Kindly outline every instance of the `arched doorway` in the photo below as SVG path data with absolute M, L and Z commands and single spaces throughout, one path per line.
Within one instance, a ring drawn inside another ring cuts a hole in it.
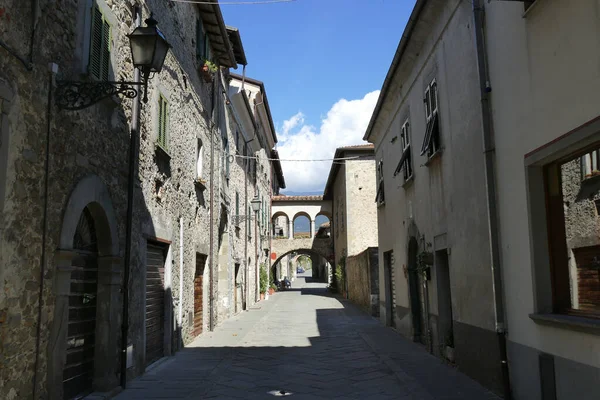
M 93 389 L 97 311 L 98 287 L 98 247 L 95 223 L 87 206 L 82 212 L 73 239 L 73 249 L 75 254 L 72 263 L 68 309 L 68 322 L 66 356 L 66 361 L 63 370 L 63 398 L 68 399 L 91 393 Z
M 56 278 L 54 282 L 55 306 L 48 347 L 48 390 L 50 399 L 70 399 L 95 391 L 108 391 L 118 386 L 120 350 L 121 306 L 121 260 L 119 254 L 116 218 L 107 189 L 98 176 L 89 176 L 80 181 L 71 195 L 65 209 L 58 248 L 54 254 Z

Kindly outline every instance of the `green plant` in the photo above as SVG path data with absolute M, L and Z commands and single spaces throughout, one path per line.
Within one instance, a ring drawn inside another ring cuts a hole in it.
M 209 60 L 204 60 L 204 66 L 206 66 L 207 67 L 209 72 L 212 73 L 213 73 L 217 72 L 218 68 L 218 66 L 214 63 Z
M 260 293 L 266 293 L 268 286 L 268 276 L 265 264 L 261 264 L 260 267 L 260 277 L 259 275 L 260 280 L 259 281 Z
M 339 293 L 343 293 L 343 292 L 345 288 L 345 269 L 346 257 L 342 257 L 339 262 L 337 266 L 335 268 L 335 286 L 337 290 Z

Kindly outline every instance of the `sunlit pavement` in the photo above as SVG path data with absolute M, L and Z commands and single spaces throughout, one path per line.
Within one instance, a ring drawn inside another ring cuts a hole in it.
M 293 284 L 291 290 L 278 293 L 217 327 L 214 332 L 204 334 L 188 347 L 160 364 L 141 377 L 129 383 L 128 388 L 115 398 L 120 400 L 135 399 L 264 399 L 288 396 L 293 400 L 306 399 L 457 399 L 498 399 L 477 383 L 450 367 L 356 308 L 352 304 L 329 295 L 324 284 L 307 282 L 300 276 Z

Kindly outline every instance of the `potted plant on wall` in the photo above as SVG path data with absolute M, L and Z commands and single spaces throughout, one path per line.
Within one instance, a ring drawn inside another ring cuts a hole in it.
M 204 60 L 202 65 L 201 68 L 202 76 L 205 82 L 210 83 L 208 82 L 212 82 L 213 77 L 214 73 L 216 73 L 218 69 L 217 65 L 209 60 Z

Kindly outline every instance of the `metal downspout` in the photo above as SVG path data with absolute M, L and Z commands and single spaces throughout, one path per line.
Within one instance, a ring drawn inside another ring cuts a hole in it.
M 46 261 L 46 255 L 48 223 L 47 219 L 48 207 L 49 185 L 49 175 L 50 169 L 49 165 L 51 128 L 52 118 L 52 97 L 54 86 L 54 79 L 55 75 L 58 71 L 56 64 L 50 64 L 49 83 L 47 103 L 47 113 L 46 117 L 47 121 L 46 144 L 44 170 L 44 189 L 43 206 L 42 229 L 42 240 L 40 264 L 40 285 L 38 299 L 38 309 L 36 333 L 36 349 L 34 365 L 34 370 L 32 398 L 36 398 L 38 382 L 38 372 L 41 335 L 41 325 L 43 304 L 44 280 Z
M 512 399 L 509 370 L 507 358 L 506 329 L 504 303 L 503 294 L 504 296 L 500 255 L 499 232 L 499 226 L 496 191 L 495 156 L 495 146 L 492 129 L 492 115 L 489 95 L 491 88 L 489 81 L 486 54 L 486 46 L 484 34 L 484 25 L 485 11 L 480 0 L 472 0 L 476 48 L 479 76 L 481 103 L 482 125 L 482 133 L 484 152 L 488 216 L 491 253 L 495 322 L 501 361 L 504 398 L 508 400 Z
M 211 110 L 214 118 L 210 122 L 210 128 L 209 128 L 211 148 L 210 167 L 210 196 L 209 219 L 210 232 L 209 237 L 209 267 L 210 271 L 209 292 L 209 331 L 214 331 L 214 250 L 214 226 L 213 222 L 214 218 L 214 137 L 213 132 L 217 125 L 214 121 L 218 121 L 218 115 L 215 109 L 218 105 L 216 100 L 218 85 L 214 84 L 213 89 L 212 105 Z M 219 75 L 217 73 L 217 80 Z
M 131 266 L 132 235 L 134 191 L 135 186 L 139 141 L 140 109 L 140 97 L 136 96 L 133 100 L 132 109 L 132 117 L 129 150 L 129 163 L 127 197 L 126 234 L 125 263 L 122 286 L 123 293 L 122 314 L 121 363 L 121 385 L 123 389 L 126 387 L 127 377 L 127 356 L 129 311 L 129 278 Z M 136 7 L 135 12 L 135 27 L 141 26 L 141 10 Z M 141 74 L 139 68 L 134 68 L 134 82 L 141 82 Z

